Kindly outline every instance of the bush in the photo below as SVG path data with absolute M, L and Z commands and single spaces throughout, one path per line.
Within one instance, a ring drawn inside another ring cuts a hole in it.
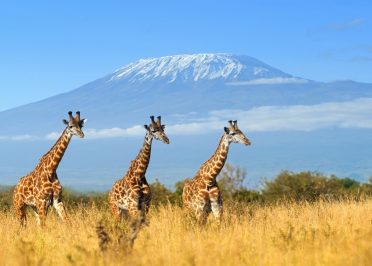
M 218 184 L 221 191 L 222 197 L 224 201 L 252 202 L 261 201 L 262 199 L 260 192 L 252 190 L 247 189 L 244 185 L 244 181 L 246 177 L 246 171 L 240 167 L 236 166 L 226 163 L 224 167 L 218 177 Z
M 185 179 L 180 181 L 179 181 L 175 183 L 175 192 L 176 196 L 180 199 L 181 202 L 182 200 L 182 195 L 184 186 L 187 179 Z
M 277 177 L 272 180 L 266 180 L 262 192 L 265 201 L 274 201 L 286 199 L 290 200 L 299 201 L 303 200 L 312 202 L 321 199 L 319 198 L 328 199 L 340 199 L 348 197 L 353 197 L 360 196 L 361 189 L 361 185 L 359 182 L 349 178 L 339 178 L 333 175 L 329 177 L 317 172 L 309 172 L 311 171 L 297 173 L 286 171 L 282 171 Z
M 12 193 L 14 189 L 14 187 L 0 186 L 0 211 L 9 211 L 12 205 Z
M 108 193 L 106 192 L 79 192 L 69 188 L 63 188 L 62 193 L 62 200 L 64 204 L 67 208 L 75 208 L 79 206 L 86 207 L 94 205 L 95 206 L 99 208 L 104 208 L 108 203 Z
M 234 192 L 232 195 L 232 201 L 243 202 L 247 203 L 256 202 L 262 202 L 263 200 L 261 193 L 257 191 L 253 190 L 249 190 L 245 188 L 243 188 L 239 190 Z
M 329 176 L 316 172 L 312 172 L 308 171 L 296 173 L 288 171 L 283 171 L 272 180 L 266 180 L 261 191 L 247 189 L 243 184 L 246 177 L 246 171 L 238 166 L 226 164 L 218 177 L 218 181 L 224 203 L 236 203 L 241 202 L 248 203 L 255 202 L 260 203 L 294 201 L 304 201 L 312 202 L 321 199 L 331 200 L 346 199 L 359 199 L 362 197 L 372 197 L 372 176 L 369 180 L 369 183 L 362 184 L 355 180 L 348 178 L 339 178 L 333 175 Z M 68 188 L 64 188 L 62 200 L 67 208 L 75 208 L 81 206 L 88 207 L 93 205 L 101 209 L 107 208 L 108 202 L 107 192 L 78 192 Z M 185 180 L 179 181 L 175 184 L 175 190 L 173 191 L 162 184 L 156 179 L 154 183 L 150 184 L 152 192 L 152 205 L 157 206 L 163 204 L 182 204 L 182 193 Z M 9 211 L 12 205 L 12 192 L 14 187 L 0 187 L 0 211 Z
M 181 200 L 179 196 L 174 192 L 173 192 L 160 183 L 158 179 L 156 179 L 154 183 L 150 184 L 151 191 L 152 193 L 152 199 L 151 204 L 158 206 L 161 204 L 165 204 L 169 203 L 174 204 L 180 204 Z
M 233 198 L 233 194 L 243 189 L 243 183 L 246 177 L 246 171 L 238 166 L 234 166 L 230 164 L 226 163 L 224 167 L 220 173 L 218 177 L 218 184 L 223 198 L 227 199 L 231 199 Z

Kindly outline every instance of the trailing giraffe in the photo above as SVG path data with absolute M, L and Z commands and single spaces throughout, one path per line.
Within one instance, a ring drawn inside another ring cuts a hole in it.
M 117 220 L 122 218 L 130 219 L 132 223 L 132 230 L 131 243 L 132 245 L 140 226 L 145 222 L 145 217 L 150 207 L 151 195 L 151 191 L 145 176 L 146 171 L 150 161 L 152 141 L 153 139 L 160 140 L 165 144 L 169 144 L 169 140 L 164 131 L 166 125 L 161 125 L 161 117 L 157 116 L 157 121 L 155 121 L 154 116 L 150 116 L 151 122 L 149 125 L 144 125 L 146 132 L 143 145 L 135 159 L 131 161 L 130 166 L 123 178 L 116 182 L 109 193 L 109 203 L 112 213 Z
M 69 117 L 69 121 L 64 119 L 63 122 L 67 126 L 59 138 L 49 151 L 40 158 L 39 162 L 33 171 L 20 179 L 13 192 L 13 204 L 15 209 L 16 215 L 22 226 L 26 226 L 26 207 L 31 206 L 36 216 L 37 224 L 43 226 L 45 223 L 46 215 L 48 207 L 51 205 L 55 208 L 59 216 L 64 221 L 68 220 L 62 200 L 62 187 L 59 181 L 56 171 L 61 160 L 68 146 L 73 135 L 83 138 L 84 134 L 82 128 L 86 120 L 80 118 L 80 111 L 76 112 L 76 116 L 72 117 L 72 111 L 68 112 Z
M 214 217 L 219 221 L 220 221 L 222 213 L 222 199 L 216 178 L 225 164 L 227 157 L 230 143 L 238 143 L 246 145 L 251 145 L 250 141 L 237 126 L 237 121 L 229 121 L 229 126 L 224 128 L 224 133 L 220 140 L 218 147 L 210 159 L 202 164 L 198 171 L 193 178 L 186 181 L 183 190 L 182 199 L 184 208 L 194 211 L 197 219 L 201 224 L 205 224 L 205 223 L 210 212 L 213 212 Z

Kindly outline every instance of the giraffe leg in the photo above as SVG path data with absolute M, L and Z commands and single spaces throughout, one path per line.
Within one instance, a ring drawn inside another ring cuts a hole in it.
M 25 227 L 26 225 L 27 220 L 26 215 L 26 206 L 23 200 L 18 191 L 18 185 L 17 185 L 14 190 L 13 193 L 13 204 L 15 211 L 16 216 L 19 222 L 21 227 Z
M 42 227 L 45 226 L 46 214 L 46 204 L 45 200 L 40 200 L 36 205 L 36 211 L 38 215 L 37 220 L 38 225 Z
M 62 200 L 62 186 L 61 186 L 57 177 L 56 175 L 55 180 L 52 185 L 53 193 L 53 206 L 57 212 L 57 213 L 62 220 L 63 222 L 68 221 L 68 217 L 63 203 Z
M 26 205 L 23 203 L 19 205 L 15 208 L 16 214 L 16 216 L 20 223 L 21 227 L 26 227 L 27 220 L 26 213 Z
M 210 189 L 209 194 L 210 199 L 211 207 L 212 212 L 216 220 L 219 222 L 221 221 L 222 213 L 222 199 L 221 194 L 218 187 L 212 187 L 214 188 Z
M 133 247 L 135 239 L 136 239 L 141 227 L 141 222 L 139 217 L 136 217 L 131 219 L 131 232 L 129 242 L 130 247 Z
M 110 191 L 108 196 L 108 200 L 109 206 L 111 210 L 112 215 L 114 216 L 115 220 L 120 221 L 122 217 L 122 213 L 120 208 L 117 206 L 116 202 L 112 193 L 112 191 Z
M 182 205 L 183 209 L 190 209 L 190 197 L 191 199 L 190 192 L 190 180 L 186 180 L 183 188 L 182 195 Z
M 55 198 L 53 201 L 53 206 L 57 212 L 60 218 L 65 222 L 69 220 L 64 206 L 62 200 L 61 202 L 60 198 Z
M 151 203 L 147 202 L 143 202 L 143 200 L 140 204 L 139 218 L 140 222 L 140 226 L 144 225 L 148 225 L 146 219 L 146 215 L 148 211 L 149 205 Z
M 18 191 L 18 185 L 14 188 L 13 195 L 13 204 L 15 212 L 17 219 L 19 222 L 21 227 L 25 227 L 26 225 L 26 212 L 25 208 L 26 208 L 25 204 Z
M 198 208 L 196 209 L 195 210 L 195 216 L 198 223 L 198 224 L 203 226 L 204 225 L 207 223 L 208 214 L 210 214 L 205 210 L 203 209 L 205 208 Z
M 120 208 L 117 207 L 116 204 L 112 203 L 108 204 L 110 205 L 110 208 L 113 215 L 116 220 L 119 221 L 121 220 L 122 216 Z
M 39 226 L 41 224 L 40 217 L 35 206 L 33 206 L 32 209 L 36 219 L 36 222 Z
M 129 209 L 129 214 L 131 218 L 131 233 L 130 237 L 129 242 L 130 247 L 133 247 L 134 242 L 141 228 L 141 227 L 145 222 L 145 207 L 143 202 L 139 207 L 138 209 L 137 205 L 135 208 Z
M 208 217 L 210 212 L 211 212 L 211 207 L 208 190 L 201 190 L 198 195 L 198 196 L 195 200 L 194 207 L 196 207 L 195 209 L 196 213 L 196 217 L 200 225 L 205 225 L 207 222 Z
M 152 196 L 151 194 L 151 190 L 149 185 L 148 184 L 146 179 L 144 177 L 144 180 L 142 186 L 142 195 L 144 203 L 145 213 L 147 214 L 149 210 Z

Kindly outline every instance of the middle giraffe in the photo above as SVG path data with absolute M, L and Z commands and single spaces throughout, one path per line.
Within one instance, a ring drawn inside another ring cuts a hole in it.
M 227 158 L 230 142 L 238 143 L 246 145 L 252 144 L 238 127 L 237 121 L 229 121 L 229 127 L 225 127 L 224 130 L 225 131 L 215 152 L 209 160 L 203 163 L 199 170 L 196 174 L 194 178 L 186 181 L 183 190 L 182 199 L 184 208 L 194 210 L 197 219 L 201 224 L 205 223 L 210 212 L 213 212 L 216 219 L 220 220 L 222 211 L 222 200 L 220 191 L 216 179 L 217 176 L 223 167 Z
M 150 160 L 151 148 L 153 138 L 160 140 L 165 144 L 169 144 L 169 140 L 164 131 L 165 125 L 161 125 L 161 117 L 157 116 L 157 121 L 154 120 L 154 116 L 151 116 L 151 122 L 149 125 L 145 125 L 146 133 L 143 146 L 135 159 L 131 163 L 129 168 L 124 177 L 116 182 L 113 186 L 109 194 L 109 204 L 114 216 L 119 220 L 124 216 L 124 218 L 130 218 L 133 223 L 139 223 L 139 226 L 145 222 L 145 216 L 149 209 L 151 198 L 151 191 L 146 179 L 145 174 Z

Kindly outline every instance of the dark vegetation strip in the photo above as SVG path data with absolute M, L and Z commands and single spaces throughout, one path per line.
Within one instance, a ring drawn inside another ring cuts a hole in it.
M 261 204 L 297 202 L 303 201 L 312 202 L 322 200 L 331 201 L 349 199 L 356 200 L 360 200 L 372 197 L 372 176 L 367 183 L 361 183 L 350 178 L 341 178 L 334 175 L 328 176 L 321 173 L 308 171 L 295 173 L 296 172 L 283 171 L 272 180 L 264 180 L 260 190 L 250 190 L 243 185 L 246 178 L 246 174 L 245 170 L 239 167 L 226 164 L 218 179 L 219 186 L 222 192 L 224 202 L 228 204 L 233 202 L 238 203 L 256 203 Z M 107 192 L 79 192 L 68 188 L 64 188 L 63 193 L 63 200 L 68 208 L 74 208 L 93 205 L 98 208 L 107 208 Z M 174 189 L 168 188 L 157 180 L 149 186 L 151 186 L 153 196 L 151 205 L 156 206 L 169 203 L 181 206 L 181 198 L 184 181 L 180 181 L 176 183 Z M 11 208 L 13 187 L 0 186 L 0 211 L 9 211 Z

